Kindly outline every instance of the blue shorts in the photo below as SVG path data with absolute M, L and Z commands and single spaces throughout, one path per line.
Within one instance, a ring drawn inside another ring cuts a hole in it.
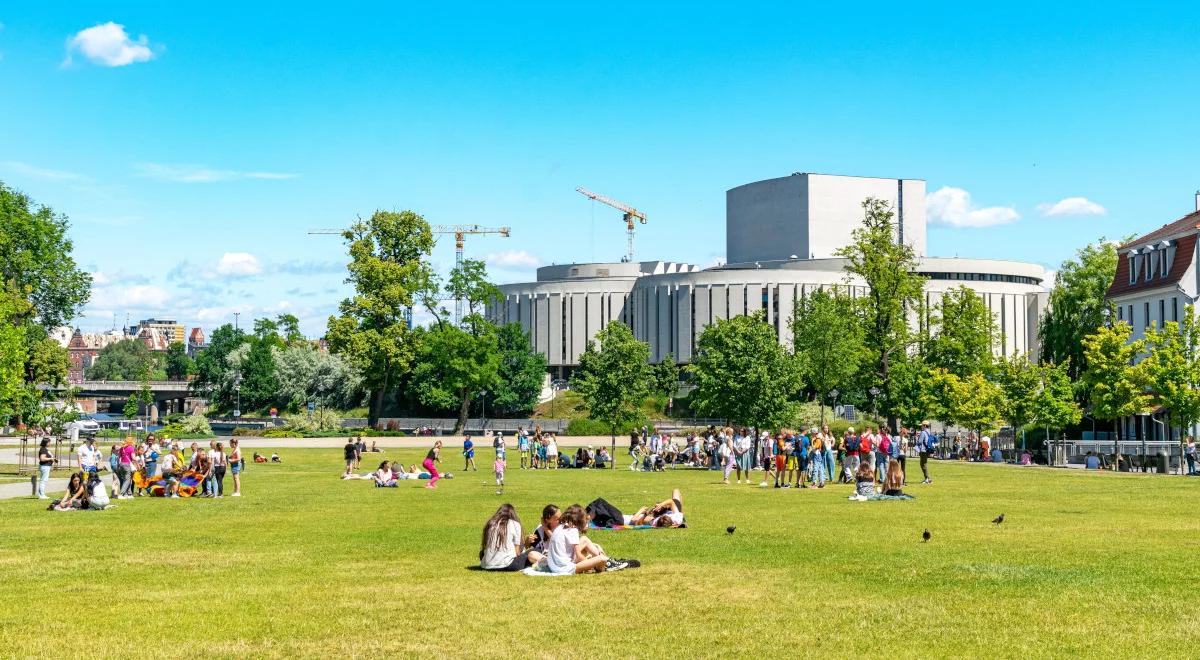
M 464 457 L 470 459 L 474 458 L 474 451 L 473 449 L 464 452 Z
M 242 470 L 242 461 L 236 461 L 231 463 L 230 467 L 232 475 L 238 475 Z

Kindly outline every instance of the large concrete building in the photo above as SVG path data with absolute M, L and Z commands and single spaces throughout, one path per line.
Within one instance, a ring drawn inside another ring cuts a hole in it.
M 727 192 L 727 265 L 703 270 L 691 265 L 659 261 L 555 265 L 538 269 L 536 282 L 502 285 L 503 299 L 489 307 L 488 313 L 496 322 L 519 322 L 531 335 L 534 348 L 545 355 L 553 373 L 569 376 L 589 341 L 604 324 L 617 319 L 629 325 L 638 338 L 650 344 L 652 362 L 658 362 L 669 352 L 681 363 L 691 362 L 696 338 L 705 327 L 717 320 L 764 311 L 782 344 L 790 346 L 793 336 L 788 322 L 797 301 L 818 289 L 838 287 L 855 295 L 865 294 L 865 284 L 846 277 L 843 259 L 832 256 L 836 249 L 850 242 L 851 232 L 862 222 L 862 201 L 870 196 L 888 201 L 896 214 L 898 239 L 910 244 L 919 258 L 918 271 L 928 278 L 925 295 L 931 309 L 948 290 L 964 284 L 978 293 L 996 318 L 1002 335 L 999 352 L 1037 352 L 1037 324 L 1045 299 L 1042 266 L 1021 262 L 925 256 L 925 204 L 924 181 L 804 174 L 739 186 Z

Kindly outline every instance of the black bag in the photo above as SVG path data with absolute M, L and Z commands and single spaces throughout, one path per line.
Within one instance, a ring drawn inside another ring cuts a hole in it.
M 597 498 L 587 505 L 586 510 L 595 526 L 600 527 L 610 528 L 615 526 L 624 525 L 624 516 L 621 511 L 602 498 Z

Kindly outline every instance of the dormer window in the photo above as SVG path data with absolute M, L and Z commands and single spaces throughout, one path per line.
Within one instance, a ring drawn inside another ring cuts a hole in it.
M 1140 264 L 1138 257 L 1139 252 L 1137 249 L 1133 249 L 1128 253 L 1129 277 L 1129 284 L 1133 284 L 1137 282 L 1138 268 Z
M 1157 263 L 1157 256 L 1153 245 L 1143 248 L 1142 251 L 1143 259 L 1145 263 L 1145 277 L 1146 281 L 1152 280 L 1155 275 Z
M 1161 276 L 1165 278 L 1170 271 L 1173 265 L 1173 259 L 1175 250 L 1173 245 L 1169 241 L 1163 240 L 1158 244 L 1161 263 Z

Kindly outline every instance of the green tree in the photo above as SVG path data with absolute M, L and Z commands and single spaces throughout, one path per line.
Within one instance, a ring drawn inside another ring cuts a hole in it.
M 415 388 L 416 398 L 424 405 L 443 410 L 457 410 L 455 433 L 463 432 L 468 418 L 470 403 L 482 391 L 492 387 L 496 381 L 500 364 L 500 352 L 494 327 L 485 322 L 477 325 L 474 332 L 450 324 L 438 325 L 420 336 L 410 387 Z
M 1138 414 L 1144 411 L 1151 401 L 1151 397 L 1146 391 L 1146 369 L 1140 364 L 1134 364 L 1135 358 L 1145 350 L 1145 340 L 1130 341 L 1132 330 L 1123 320 L 1111 326 L 1102 326 L 1083 338 L 1083 358 L 1087 366 L 1083 374 L 1083 381 L 1094 418 L 1113 421 L 1115 433 L 1118 419 Z M 1114 453 L 1118 452 L 1117 445 L 1114 439 Z
M 243 407 L 252 410 L 262 410 L 278 402 L 279 384 L 276 374 L 276 367 L 273 351 L 281 347 L 276 333 L 265 336 L 257 336 L 251 337 L 245 359 L 241 362 L 239 371 L 242 378 L 241 387 L 241 402 Z
M 1074 387 L 1070 378 L 1067 364 L 1044 364 L 1039 366 L 1041 377 L 1041 387 L 1034 402 L 1033 424 L 1044 427 L 1049 430 L 1056 430 L 1078 424 L 1082 416 L 1082 410 L 1074 398 Z
M 32 306 L 10 286 L 0 286 L 0 421 L 21 417 L 21 413 L 27 408 L 26 401 L 27 393 L 25 374 L 27 358 L 27 325 L 24 321 Z
M 911 429 L 918 429 L 922 422 L 934 419 L 944 419 L 944 401 L 937 388 L 938 382 L 933 371 L 919 355 L 906 356 L 892 363 L 892 410 L 897 419 Z
M 290 346 L 308 342 L 299 329 L 299 319 L 295 315 L 289 314 L 281 314 L 275 320 L 278 330 L 285 344 Z
M 195 366 L 194 362 L 190 356 L 186 353 L 186 348 L 182 342 L 173 342 L 169 344 L 165 359 L 165 370 L 167 378 L 171 380 L 178 381 L 186 380 L 188 376 L 194 372 Z
M 642 417 L 640 405 L 649 392 L 653 374 L 648 362 L 650 353 L 648 344 L 637 340 L 628 327 L 619 321 L 612 321 L 598 332 L 580 357 L 579 367 L 573 379 L 573 386 L 590 410 L 589 417 L 607 424 L 614 439 L 617 429 L 639 421 Z
M 532 348 L 529 334 L 517 323 L 509 323 L 498 328 L 496 333 L 500 358 L 498 377 L 487 394 L 488 408 L 497 416 L 516 416 L 529 414 L 537 404 L 546 372 L 546 357 Z
M 88 379 L 117 381 L 124 380 L 136 380 L 147 374 L 154 380 L 166 380 L 166 373 L 162 365 L 162 356 L 150 350 L 141 339 L 132 338 L 120 340 L 104 347 L 99 353 L 86 374 Z
M 680 369 L 676 363 L 673 353 L 668 352 L 657 365 L 652 366 L 654 383 L 653 387 L 654 393 L 668 399 L 674 396 L 679 387 Z
M 15 323 L 21 323 L 35 316 L 41 325 L 48 328 L 59 327 L 74 318 L 91 296 L 91 276 L 78 268 L 72 256 L 73 243 L 68 236 L 69 223 L 66 217 L 45 206 L 38 206 L 27 196 L 0 183 L 0 282 L 11 283 L 20 294 L 28 300 L 31 306 Z
M 947 392 L 946 405 L 943 411 L 945 421 L 974 430 L 981 435 L 995 428 L 1002 417 L 1001 409 L 1003 396 L 999 387 L 979 373 L 972 373 L 963 379 L 943 369 L 936 369 L 935 372 L 941 381 L 942 391 Z
M 377 211 L 366 221 L 355 224 L 342 235 L 348 244 L 351 259 L 347 281 L 354 286 L 356 294 L 340 303 L 338 316 L 329 318 L 327 337 L 332 351 L 344 355 L 363 376 L 367 388 L 370 392 L 369 423 L 374 425 L 380 416 L 385 394 L 403 371 L 408 369 L 414 351 L 406 313 L 429 286 L 429 268 L 421 261 L 428 257 L 433 246 L 431 229 L 423 217 L 411 211 L 393 212 Z
M 192 381 L 190 387 L 193 391 L 207 399 L 211 405 L 220 410 L 232 409 L 235 398 L 233 388 L 232 368 L 229 357 L 248 340 L 244 332 L 230 324 L 225 324 L 215 330 L 210 338 L 209 345 L 195 357 L 195 377 Z
M 700 415 L 725 419 L 733 423 L 758 428 L 775 428 L 791 422 L 795 416 L 795 404 L 791 398 L 801 389 L 800 370 L 797 359 L 778 343 L 772 327 L 764 322 L 764 317 L 760 314 L 720 320 L 704 329 L 697 339 L 695 352 L 689 368 L 695 388 L 689 396 L 689 402 Z
M 1187 429 L 1200 420 L 1200 326 L 1197 322 L 1193 306 L 1187 304 L 1181 321 L 1166 322 L 1163 328 L 1149 327 L 1146 331 L 1146 348 L 1149 355 L 1140 363 L 1157 403 L 1169 411 L 1172 425 Z
M 945 293 L 935 309 L 935 317 L 930 323 L 937 330 L 925 345 L 925 360 L 932 368 L 942 368 L 964 379 L 975 373 L 986 373 L 991 367 L 995 348 L 1001 339 L 999 330 L 992 314 L 978 294 L 966 286 L 960 286 Z
M 1039 328 L 1042 361 L 1058 364 L 1068 364 L 1068 374 L 1072 380 L 1080 381 L 1085 365 L 1083 339 L 1105 324 L 1106 313 L 1111 314 L 1111 305 L 1106 299 L 1106 293 L 1114 281 L 1118 259 L 1115 245 L 1101 237 L 1097 242 L 1086 246 L 1076 253 L 1076 258 L 1065 261 L 1058 272 L 1054 286 L 1048 295 L 1048 303 Z
M 804 356 L 801 363 L 803 380 L 815 391 L 820 407 L 820 422 L 825 422 L 825 399 L 834 389 L 845 389 L 855 379 L 866 356 L 863 327 L 854 300 L 848 296 L 820 289 L 798 301 L 791 321 L 796 354 Z
M 321 351 L 306 342 L 272 350 L 279 387 L 276 399 L 288 410 L 295 412 L 312 402 L 321 408 L 331 408 L 337 410 L 347 410 L 361 405 L 365 395 L 362 386 L 362 378 L 342 356 Z
M 139 399 L 137 393 L 131 393 L 127 399 L 123 407 L 123 416 L 128 419 L 133 419 L 137 417 L 139 410 Z
M 893 220 L 894 215 L 887 202 L 872 197 L 863 201 L 864 218 L 863 225 L 853 231 L 851 244 L 838 250 L 836 255 L 846 260 L 844 268 L 848 276 L 861 279 L 868 288 L 864 310 L 865 342 L 871 356 L 871 368 L 882 391 L 883 406 L 889 417 L 889 426 L 895 426 L 895 413 L 892 409 L 893 385 L 891 378 L 892 363 L 900 358 L 911 342 L 905 310 L 918 307 L 922 297 L 924 279 L 916 273 L 917 259 L 911 247 L 897 239 L 898 230 Z
M 999 384 L 1003 397 L 1001 405 L 1001 415 L 1014 428 L 1014 438 L 1020 437 L 1021 447 L 1024 448 L 1024 430 L 1035 418 L 1038 397 L 1042 386 L 1042 371 L 1039 365 L 1032 363 L 1026 354 L 1014 353 L 1010 358 L 997 360 L 996 370 Z

